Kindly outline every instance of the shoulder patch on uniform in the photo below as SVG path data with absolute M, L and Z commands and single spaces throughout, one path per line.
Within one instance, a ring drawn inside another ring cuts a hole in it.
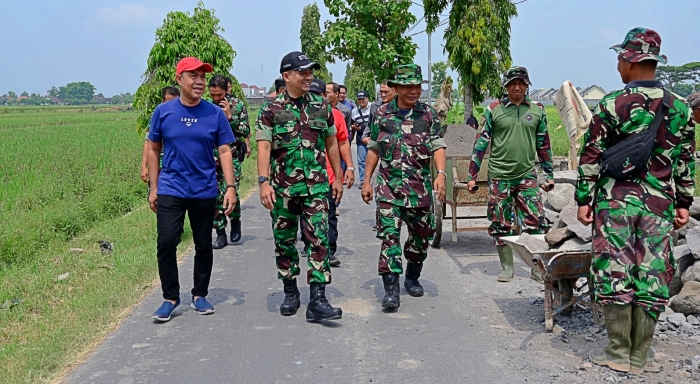
M 492 110 L 496 107 L 502 103 L 502 101 L 501 100 L 497 100 L 489 104 L 489 109 Z

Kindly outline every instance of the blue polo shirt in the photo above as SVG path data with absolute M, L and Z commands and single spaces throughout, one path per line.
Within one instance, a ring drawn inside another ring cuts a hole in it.
M 213 149 L 236 141 L 227 118 L 220 107 L 203 100 L 194 107 L 184 106 L 177 98 L 157 106 L 152 116 L 149 140 L 163 143 L 164 151 L 162 168 L 158 181 L 158 194 L 190 199 L 202 199 L 217 198 L 218 190 Z

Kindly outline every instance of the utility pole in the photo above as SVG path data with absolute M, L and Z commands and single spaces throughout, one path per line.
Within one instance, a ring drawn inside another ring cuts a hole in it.
M 431 104 L 432 100 L 432 77 L 431 64 L 432 66 L 431 59 L 431 33 L 427 33 L 428 39 L 428 93 L 428 104 Z

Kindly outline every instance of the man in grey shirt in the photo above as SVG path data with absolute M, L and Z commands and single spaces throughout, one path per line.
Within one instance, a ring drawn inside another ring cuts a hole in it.
M 346 125 L 348 129 L 348 136 L 351 143 L 352 141 L 352 132 L 350 128 L 351 124 L 351 110 L 340 102 L 339 98 L 340 88 L 339 84 L 331 82 L 326 85 L 326 97 L 333 108 L 336 108 L 342 112 L 344 116 L 346 121 Z

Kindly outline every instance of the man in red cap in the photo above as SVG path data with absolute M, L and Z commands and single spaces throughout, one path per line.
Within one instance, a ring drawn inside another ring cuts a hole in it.
M 191 307 L 202 315 L 214 313 L 214 307 L 206 300 L 213 262 L 211 235 L 218 189 L 215 162 L 211 152 L 218 147 L 227 188 L 223 204 L 227 215 L 233 210 L 236 203 L 231 149 L 229 144 L 236 141 L 227 118 L 220 108 L 201 99 L 206 85 L 205 74 L 213 70 L 212 66 L 193 57 L 186 57 L 176 65 L 176 79 L 181 88 L 181 96 L 157 106 L 151 119 L 149 169 L 154 170 L 159 169 L 158 156 L 163 146 L 164 150 L 162 170 L 149 174 L 151 189 L 149 199 L 151 209 L 157 213 L 158 238 L 157 243 L 158 269 L 165 301 L 153 316 L 154 320 L 164 322 L 170 320 L 172 311 L 180 304 L 180 297 L 176 249 L 183 226 L 186 212 L 194 235 L 195 253 Z

